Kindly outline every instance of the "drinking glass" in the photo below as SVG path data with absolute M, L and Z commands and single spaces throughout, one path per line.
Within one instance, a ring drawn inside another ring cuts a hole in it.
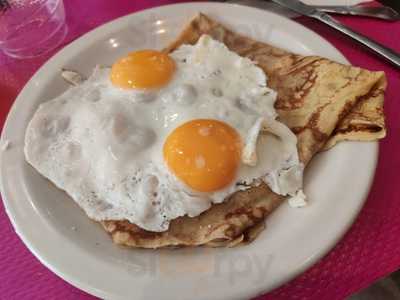
M 15 58 L 25 58 L 34 57 L 45 53 L 57 47 L 65 38 L 67 31 L 67 27 L 65 21 L 65 14 L 63 0 L 0 0 L 0 48 L 5 54 Z

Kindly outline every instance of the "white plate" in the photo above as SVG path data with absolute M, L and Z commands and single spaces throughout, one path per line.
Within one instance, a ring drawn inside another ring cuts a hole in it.
M 282 284 L 312 265 L 330 249 L 346 231 L 359 211 L 367 195 L 373 176 L 377 158 L 377 143 L 342 143 L 330 151 L 317 156 L 306 171 L 305 190 L 309 197 L 310 205 L 303 209 L 290 209 L 286 203 L 267 221 L 267 228 L 256 241 L 247 246 L 230 249 L 189 249 L 156 251 L 123 249 L 114 245 L 99 225 L 89 220 L 73 201 L 41 176 L 25 162 L 23 152 L 23 139 L 27 123 L 40 103 L 58 95 L 68 87 L 60 77 L 60 69 L 64 67 L 79 70 L 88 75 L 96 64 L 110 64 L 119 56 L 135 48 L 161 48 L 174 39 L 186 22 L 198 12 L 203 12 L 236 30 L 263 41 L 303 54 L 318 54 L 343 63 L 348 62 L 332 45 L 314 33 L 292 21 L 269 12 L 247 7 L 217 3 L 190 3 L 160 7 L 144 11 L 121 18 L 98 28 L 75 41 L 48 61 L 27 84 L 13 105 L 2 134 L 2 141 L 11 140 L 12 148 L 1 153 L 1 172 L 2 194 L 7 212 L 17 232 L 27 246 L 41 262 L 58 275 L 75 286 L 102 298 L 113 299 L 235 299 L 248 298 L 270 290 Z

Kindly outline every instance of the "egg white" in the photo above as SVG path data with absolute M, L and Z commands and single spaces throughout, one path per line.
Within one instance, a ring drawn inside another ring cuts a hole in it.
M 266 86 L 266 75 L 253 62 L 228 50 L 224 44 L 203 35 L 195 46 L 184 45 L 171 54 L 177 66 L 173 79 L 168 85 L 158 90 L 123 90 L 111 85 L 108 68 L 96 68 L 88 80 L 50 101 L 43 103 L 35 113 L 27 128 L 25 142 L 25 155 L 28 162 L 44 176 L 51 180 L 58 187 L 66 191 L 93 220 L 127 220 L 147 230 L 160 232 L 167 230 L 171 220 L 184 215 L 195 216 L 208 209 L 214 203 L 220 203 L 229 195 L 236 191 L 264 181 L 277 193 L 284 195 L 294 195 L 301 189 L 303 167 L 298 158 L 295 135 L 283 124 L 277 121 L 274 105 L 277 94 Z M 224 189 L 209 193 L 196 192 L 187 187 L 169 171 L 163 159 L 162 150 L 166 138 L 176 127 L 190 120 L 203 118 L 220 120 L 235 128 L 244 143 L 242 151 L 242 161 L 234 181 Z

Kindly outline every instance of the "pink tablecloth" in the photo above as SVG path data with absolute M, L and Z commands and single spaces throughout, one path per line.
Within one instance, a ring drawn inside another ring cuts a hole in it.
M 398 174 L 400 170 L 400 72 L 347 38 L 323 25 L 301 17 L 298 21 L 320 34 L 331 42 L 355 65 L 372 70 L 385 70 L 389 83 L 387 91 L 385 108 L 389 135 L 380 143 L 380 158 L 374 184 L 365 206 L 351 229 L 334 249 L 324 258 L 312 268 L 294 280 L 259 299 L 341 299 L 367 286 L 380 277 L 387 275 L 400 267 L 400 184 Z M 15 233 L 1 203 L 0 206 L 0 299 L 95 299 L 71 286 L 45 268 L 27 249 Z M 69 32 L 66 43 L 97 26 L 117 17 L 131 13 L 137 10 L 178 1 L 158 0 L 141 1 L 123 0 L 118 1 L 100 0 L 87 0 L 83 2 L 78 0 L 69 0 L 65 2 Z M 0 120 L 2 124 L 17 94 L 39 66 L 45 62 L 49 56 L 25 61 L 16 61 L 0 55 Z M 390 23 L 375 20 L 346 17 L 340 17 L 341 21 L 400 52 L 400 22 Z

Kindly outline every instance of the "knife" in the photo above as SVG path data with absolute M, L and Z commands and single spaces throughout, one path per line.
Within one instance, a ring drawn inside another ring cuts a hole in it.
M 376 18 L 383 19 L 389 21 L 400 21 L 400 14 L 393 9 L 387 6 L 372 6 L 374 7 L 360 5 L 344 6 L 337 5 L 339 6 L 317 5 L 319 6 L 313 6 L 317 9 L 321 11 L 330 13 L 339 14 L 359 16 L 363 16 Z
M 320 11 L 312 6 L 307 5 L 298 0 L 272 0 L 273 2 L 297 12 L 298 13 L 310 17 L 314 18 L 330 26 L 351 37 L 383 57 L 396 66 L 400 68 L 400 54 L 391 49 L 380 44 L 359 33 L 356 32 L 344 25 L 327 14 Z

